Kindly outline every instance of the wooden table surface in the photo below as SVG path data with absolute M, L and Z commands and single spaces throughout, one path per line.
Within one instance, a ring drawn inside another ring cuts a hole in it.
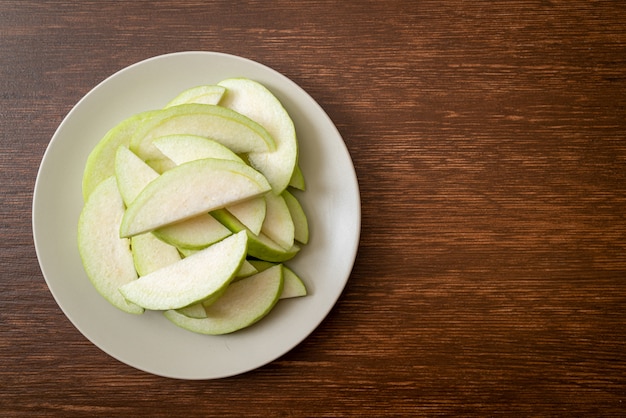
M 327 416 L 626 416 L 626 3 L 621 1 L 310 1 L 79 1 L 1 0 L 0 5 L 0 214 L 0 416 Z M 187 50 L 217 51 L 238 55 L 266 64 L 295 81 L 320 103 L 340 130 L 356 167 L 362 199 L 362 234 L 357 258 L 348 284 L 332 312 L 308 338 L 278 360 L 251 372 L 222 380 L 188 381 L 156 377 L 116 361 L 88 341 L 66 318 L 50 294 L 36 259 L 31 226 L 32 195 L 38 167 L 52 134 L 75 103 L 100 81 L 126 66 L 155 55 Z

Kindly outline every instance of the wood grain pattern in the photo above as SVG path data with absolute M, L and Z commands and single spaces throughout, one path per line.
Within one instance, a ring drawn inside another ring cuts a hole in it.
M 624 416 L 626 407 L 626 3 L 615 1 L 387 1 L 383 2 L 287 1 L 5 1 L 0 2 L 0 200 L 1 233 L 0 269 L 0 416 L 323 416 L 508 415 L 541 416 Z M 363 209 L 361 245 L 353 273 L 339 302 L 319 328 L 299 346 L 275 362 L 247 374 L 217 381 L 175 381 L 152 376 L 117 362 L 88 342 L 68 321 L 53 300 L 37 264 L 30 224 L 32 193 L 39 163 L 53 132 L 72 106 L 97 83 L 125 66 L 154 55 L 183 50 L 211 50 L 245 56 L 271 66 L 297 82 L 317 100 L 336 123 L 352 155 L 360 183 Z

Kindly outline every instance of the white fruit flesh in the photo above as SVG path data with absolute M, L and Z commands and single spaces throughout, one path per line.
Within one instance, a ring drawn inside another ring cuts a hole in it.
M 141 158 L 145 160 L 157 160 L 163 157 L 162 153 L 151 142 L 158 137 L 175 134 L 194 135 L 208 137 L 226 146 L 236 153 L 261 152 L 270 152 L 276 149 L 275 141 L 268 132 L 262 126 L 250 119 L 232 110 L 220 106 L 199 104 L 185 104 L 167 108 L 159 111 L 153 115 L 139 127 L 131 140 L 131 149 Z
M 257 122 L 266 129 L 274 139 L 277 148 L 272 151 L 252 151 L 248 157 L 251 165 L 263 173 L 270 183 L 275 194 L 280 194 L 288 185 L 292 177 L 297 160 L 298 151 L 295 127 L 288 113 L 278 99 L 265 87 L 259 83 L 249 79 L 241 78 L 234 78 L 221 81 L 218 85 L 225 87 L 227 90 L 219 104 L 231 109 Z
M 283 290 L 281 294 L 280 299 L 285 299 L 306 296 L 307 294 L 307 290 L 305 285 L 301 278 L 297 275 L 296 275 L 294 271 L 283 265 L 283 275 L 284 283 Z
M 208 158 L 224 159 L 234 161 L 243 162 L 243 160 L 228 148 L 216 141 L 205 137 L 194 135 L 170 135 L 157 138 L 153 141 L 154 146 L 159 149 L 161 153 L 178 165 L 194 160 Z
M 205 307 L 216 301 L 222 294 L 218 294 L 213 297 L 207 299 L 201 302 L 196 303 L 183 308 L 177 309 L 176 311 L 186 316 L 193 318 L 206 318 L 206 312 Z M 233 282 L 239 280 L 243 279 L 258 273 L 259 272 L 248 260 L 244 260 L 240 268 L 233 279 Z
M 202 318 L 206 318 L 206 311 L 204 305 L 200 302 L 175 310 L 177 312 L 190 318 L 195 318 L 199 319 Z
M 172 246 L 193 249 L 201 249 L 226 237 L 231 234 L 229 230 L 207 213 L 205 213 L 184 221 L 172 224 L 153 231 L 156 236 L 161 240 Z M 126 205 L 129 206 L 139 193 L 152 181 L 160 175 L 132 152 L 122 145 L 116 155 L 115 169 L 118 187 Z
M 165 107 L 177 106 L 178 105 L 190 103 L 206 104 L 210 104 L 214 105 L 218 104 L 225 91 L 225 88 L 215 85 L 202 85 L 185 90 L 182 92 L 169 102 Z
M 204 213 L 181 222 L 171 224 L 154 230 L 152 233 L 162 240 L 173 246 L 180 248 L 200 250 L 231 235 L 231 231 L 225 227 L 208 213 Z
M 232 161 L 212 159 L 202 159 L 183 164 L 165 172 L 146 187 L 126 210 L 120 229 L 120 236 L 126 237 L 149 231 L 217 209 L 259 196 L 270 190 L 270 186 L 262 175 L 246 165 Z
M 125 146 L 120 146 L 117 151 L 115 158 L 115 174 L 119 190 L 125 204 L 128 206 L 145 187 L 149 183 L 157 178 L 160 175 Z
M 288 207 L 282 195 L 277 195 L 270 193 L 265 198 L 267 206 L 266 216 L 260 231 L 286 250 L 290 248 L 294 245 L 294 224 Z
M 226 209 L 254 234 L 259 234 L 265 219 L 267 207 L 265 197 L 260 197 L 233 205 L 229 205 Z
M 286 299 L 305 296 L 307 295 L 307 290 L 305 285 L 301 278 L 292 270 L 284 264 L 281 264 L 283 269 L 283 288 L 280 299 Z M 259 260 L 249 260 L 250 264 L 260 272 L 268 269 L 276 265 L 275 263 Z
M 232 236 L 173 264 L 164 267 L 123 286 L 119 290 L 127 300 L 147 309 L 159 310 L 178 309 L 203 300 L 223 290 L 232 279 L 240 267 L 245 257 L 247 238 L 243 232 Z
M 134 263 L 137 272 L 140 276 L 144 276 L 152 272 L 181 260 L 180 254 L 176 248 L 162 241 L 150 232 L 138 235 L 131 238 L 131 245 Z
M 282 195 L 289 209 L 294 226 L 294 239 L 303 244 L 307 244 L 309 239 L 309 233 L 308 220 L 305 212 L 297 198 L 287 190 L 285 190 Z
M 172 135 L 155 139 L 153 143 L 164 155 L 178 165 L 195 160 L 207 158 L 223 159 L 237 161 L 243 163 L 242 159 L 229 149 L 219 143 L 208 138 L 190 135 Z M 254 233 L 259 233 L 265 217 L 266 207 L 265 199 L 261 197 L 230 206 L 227 209 Z
M 176 311 L 165 311 L 165 316 L 176 325 L 197 333 L 215 335 L 231 333 L 247 327 L 255 323 L 270 312 L 278 300 L 283 288 L 283 278 L 281 266 L 278 265 L 265 271 L 230 284 L 222 296 L 209 306 L 205 306 L 206 318 L 198 319 L 188 317 Z
M 118 190 L 115 177 L 111 176 L 99 184 L 91 193 L 80 215 L 78 226 L 78 248 L 87 275 L 97 291 L 113 305 L 126 312 L 138 314 L 143 312 L 143 308 L 126 301 L 118 291 L 119 287 L 130 282 L 136 281 L 137 276 L 128 239 L 120 238 L 118 233 L 119 227 L 124 211 L 124 205 Z
M 236 275 L 236 278 L 243 278 L 248 277 L 259 272 L 258 271 L 248 260 L 245 260 L 242 264 L 242 265 Z

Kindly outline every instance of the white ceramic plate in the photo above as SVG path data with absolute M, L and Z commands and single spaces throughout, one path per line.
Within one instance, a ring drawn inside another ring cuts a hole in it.
M 38 173 L 33 202 L 33 235 L 38 258 L 44 277 L 57 303 L 76 328 L 95 345 L 116 359 L 138 369 L 161 376 L 184 379 L 213 379 L 244 373 L 273 361 L 303 341 L 325 318 L 343 291 L 355 259 L 359 241 L 361 217 L 359 189 L 351 158 L 337 129 L 319 105 L 301 88 L 284 76 L 261 64 L 236 56 L 210 52 L 182 52 L 155 57 L 127 67 L 102 82 L 77 103 L 58 128 L 45 153 Z M 280 99 L 293 118 L 299 139 L 301 166 L 307 180 L 307 192 L 298 194 L 309 217 L 311 240 L 289 264 L 305 281 L 310 293 L 307 297 L 280 301 L 270 314 L 252 327 L 226 336 L 204 336 L 178 328 L 157 312 L 133 315 L 118 311 L 97 293 L 84 273 L 76 245 L 77 221 L 83 204 L 81 188 L 83 170 L 88 154 L 108 130 L 126 117 L 142 111 L 161 107 L 184 89 L 198 85 L 215 83 L 228 77 L 247 77 L 263 83 Z

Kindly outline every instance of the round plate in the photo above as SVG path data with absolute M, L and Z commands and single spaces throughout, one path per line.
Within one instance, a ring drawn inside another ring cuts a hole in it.
M 57 303 L 76 328 L 96 346 L 118 360 L 138 369 L 157 375 L 183 379 L 209 379 L 226 377 L 246 372 L 264 365 L 286 353 L 306 338 L 325 318 L 341 294 L 353 267 L 359 242 L 361 215 L 359 190 L 354 168 L 345 144 L 335 126 L 319 105 L 301 88 L 284 76 L 261 64 L 236 56 L 210 52 L 182 52 L 154 57 L 127 67 L 102 82 L 77 103 L 57 129 L 44 155 L 36 181 L 33 203 L 33 233 L 38 259 L 47 284 Z M 196 334 L 173 325 L 159 312 L 147 312 L 142 315 L 127 314 L 113 307 L 94 290 L 83 269 L 77 248 L 77 221 L 83 205 L 81 186 L 83 171 L 88 154 L 108 130 L 127 117 L 142 111 L 159 108 L 185 89 L 203 84 L 213 84 L 230 77 L 247 77 L 263 83 L 279 98 L 294 120 L 299 140 L 300 164 L 307 182 L 307 191 L 298 195 L 309 218 L 311 240 L 289 264 L 305 281 L 310 294 L 305 297 L 280 301 L 269 315 L 253 326 L 229 335 L 211 336 Z

